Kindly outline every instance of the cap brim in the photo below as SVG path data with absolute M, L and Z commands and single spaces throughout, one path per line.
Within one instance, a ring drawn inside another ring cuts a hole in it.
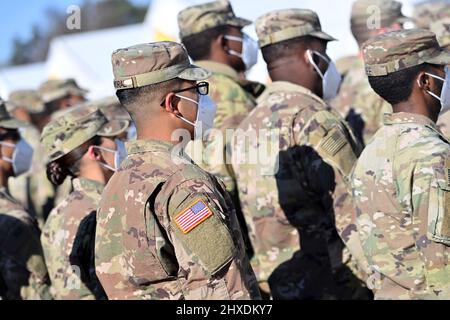
M 209 70 L 199 67 L 200 66 L 191 65 L 191 66 L 187 68 L 176 77 L 184 80 L 195 81 L 200 81 L 208 79 L 211 75 L 211 73 Z
M 74 95 L 78 95 L 83 96 L 90 92 L 89 91 L 85 89 L 79 88 L 71 88 L 69 89 L 64 89 L 58 90 L 50 94 L 45 95 L 47 94 L 42 95 L 42 99 L 44 103 L 48 103 L 65 97 L 69 95 L 69 94 Z
M 441 50 L 440 54 L 433 58 L 429 59 L 428 58 L 425 62 L 430 64 L 441 65 L 446 65 L 450 64 L 450 52 L 449 52 L 445 50 Z
M 8 129 L 17 129 L 22 128 L 27 126 L 29 125 L 25 122 L 15 119 L 7 119 L 9 120 L 4 120 L 0 121 L 0 127 Z
M 121 134 L 121 133 L 125 132 L 128 127 L 130 123 L 130 121 L 126 120 L 111 120 L 102 127 L 97 134 L 98 136 L 109 137 L 114 137 Z
M 313 31 L 315 32 L 311 32 L 310 35 L 311 36 L 324 40 L 329 41 L 337 41 L 337 39 L 333 37 L 322 31 Z
M 226 23 L 232 26 L 240 27 L 244 27 L 249 25 L 253 23 L 249 20 L 243 18 L 235 17 Z

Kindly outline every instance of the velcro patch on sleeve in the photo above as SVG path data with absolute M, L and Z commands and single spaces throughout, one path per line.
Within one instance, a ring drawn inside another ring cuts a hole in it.
M 197 199 L 193 203 L 176 215 L 174 219 L 175 223 L 178 227 L 184 234 L 188 233 L 207 219 L 212 216 L 213 213 L 203 200 Z
M 347 141 L 343 133 L 338 130 L 334 130 L 323 142 L 321 147 L 329 154 L 332 156 L 334 156 L 346 145 Z

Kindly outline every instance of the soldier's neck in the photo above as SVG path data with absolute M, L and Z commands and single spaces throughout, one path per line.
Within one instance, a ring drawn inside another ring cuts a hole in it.
M 421 115 L 426 117 L 430 119 L 434 122 L 436 123 L 438 118 L 438 114 L 433 114 L 430 110 L 430 109 L 425 106 L 422 106 L 408 100 L 408 101 L 401 102 L 397 104 L 392 105 L 393 111 L 395 113 L 403 112 Z
M 97 163 L 85 164 L 81 163 L 80 166 L 79 177 L 95 181 L 106 185 L 107 179 L 104 172 L 103 171 Z

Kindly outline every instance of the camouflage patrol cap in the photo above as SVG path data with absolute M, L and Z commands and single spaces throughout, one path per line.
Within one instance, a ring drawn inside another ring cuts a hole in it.
M 450 17 L 450 0 L 445 0 L 443 1 L 424 1 L 418 4 L 414 7 L 413 14 L 413 19 L 417 27 L 420 28 L 429 29 L 431 23 L 435 21 L 446 17 Z
M 10 94 L 8 102 L 10 106 L 10 110 L 14 110 L 16 108 L 22 108 L 26 109 L 29 113 L 40 113 L 45 110 L 45 106 L 42 100 L 38 91 L 34 90 L 16 90 Z
M 385 33 L 372 38 L 365 42 L 362 49 L 364 57 L 366 73 L 369 76 L 384 76 L 394 72 L 415 66 L 425 63 L 440 65 L 446 65 L 450 63 L 450 54 L 442 49 L 438 43 L 435 34 L 425 29 L 411 29 L 409 30 L 400 30 Z
M 255 27 L 259 40 L 259 44 L 261 48 L 265 46 L 277 43 L 283 41 L 303 36 L 310 36 L 329 41 L 337 40 L 323 31 L 322 31 L 319 18 L 315 12 L 307 9 L 285 9 L 270 12 L 258 18 L 255 23 Z
M 209 2 L 198 5 L 190 6 L 178 13 L 178 24 L 180 32 L 180 38 L 182 39 L 188 36 L 202 32 L 209 29 L 221 26 L 233 26 L 241 28 L 251 24 L 251 21 L 243 18 L 236 17 L 228 0 L 218 0 L 220 1 Z
M 393 23 L 404 23 L 411 20 L 411 18 L 404 16 L 402 12 L 402 3 L 392 0 L 357 0 L 352 4 L 351 15 L 351 23 L 352 27 L 359 27 L 368 30 L 372 21 L 377 24 L 376 29 L 392 26 Z M 379 20 L 374 20 L 379 17 Z
M 89 92 L 87 90 L 80 88 L 74 79 L 65 79 L 63 80 L 48 80 L 41 84 L 39 88 L 39 92 L 44 103 L 48 103 L 65 97 L 68 95 L 78 95 L 83 96 Z
M 212 74 L 205 69 L 191 64 L 186 50 L 182 44 L 167 41 L 169 42 L 158 42 L 138 45 L 114 51 L 112 55 L 112 62 L 114 78 L 114 85 L 117 90 L 130 89 L 163 82 L 177 78 L 194 81 L 206 80 Z
M 51 121 L 48 125 L 44 127 L 41 137 L 41 143 L 47 156 L 47 161 L 51 162 L 56 160 L 67 154 L 95 136 L 114 137 L 125 131 L 128 127 L 121 121 L 115 120 L 109 121 L 103 113 L 98 108 L 95 104 L 89 102 L 71 108 L 70 111 L 66 112 L 58 118 Z
M 27 126 L 27 124 L 26 123 L 16 119 L 9 114 L 6 108 L 6 102 L 2 99 L 0 97 L 0 128 L 11 129 L 16 129 Z
M 447 17 L 434 22 L 430 24 L 430 30 L 435 33 L 438 41 L 441 47 L 446 48 L 448 51 L 450 48 L 450 17 Z

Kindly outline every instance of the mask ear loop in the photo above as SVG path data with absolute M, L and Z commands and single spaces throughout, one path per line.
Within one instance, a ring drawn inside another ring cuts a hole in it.
M 441 98 L 431 91 L 427 90 L 425 90 L 426 92 L 432 96 L 440 101 L 441 101 Z M 427 74 L 429 76 L 442 81 L 445 82 L 445 79 L 444 79 L 440 77 L 429 73 L 424 73 Z M 417 81 L 420 88 L 420 83 L 418 78 Z
M 223 37 L 228 40 L 237 41 L 243 43 L 244 41 L 244 39 L 236 36 L 226 35 Z M 243 54 L 242 52 L 240 53 L 234 50 L 230 49 L 226 51 L 230 54 L 235 55 L 242 59 L 243 58 Z
M 324 76 L 324 75 L 320 70 L 316 64 L 313 59 L 312 54 L 310 49 L 308 49 L 307 52 L 306 52 L 311 63 L 316 71 L 316 73 L 317 71 L 323 80 Z M 320 55 L 318 56 L 322 56 L 318 53 L 314 52 L 314 53 Z

